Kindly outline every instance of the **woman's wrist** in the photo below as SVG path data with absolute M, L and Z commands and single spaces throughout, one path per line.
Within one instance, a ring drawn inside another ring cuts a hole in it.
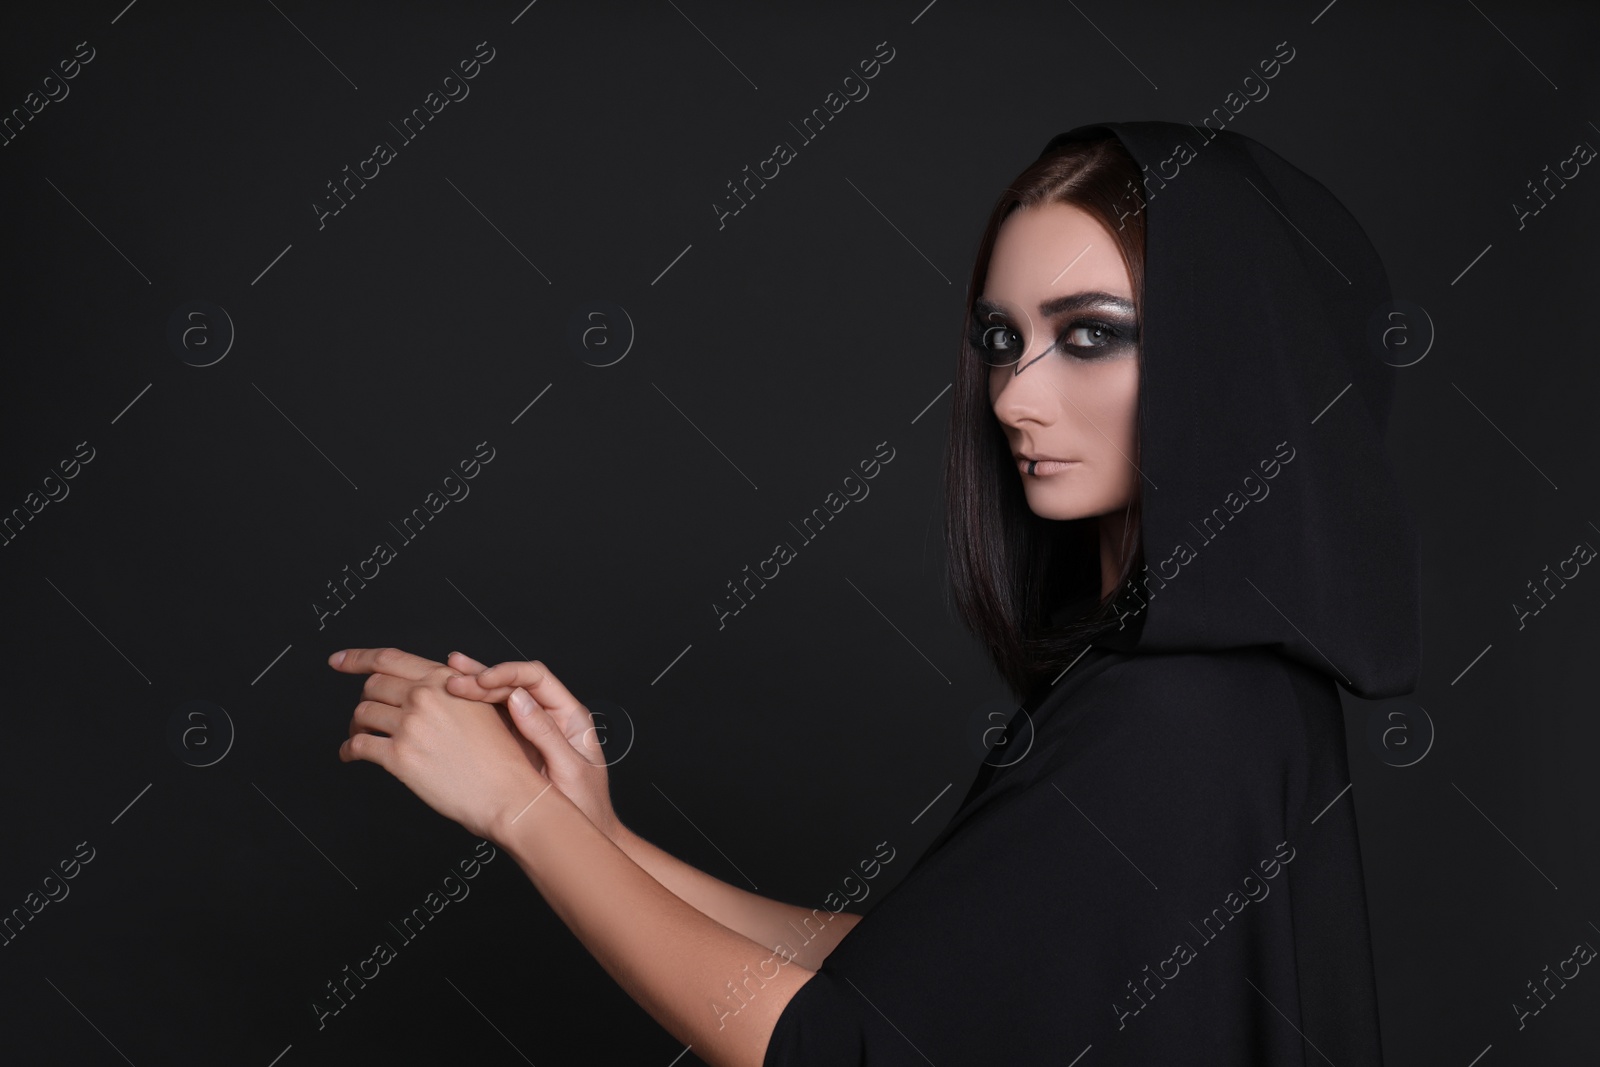
M 628 846 L 635 835 L 612 813 L 608 821 L 599 827 L 606 836 L 623 851 L 628 852 Z
M 510 852 L 509 842 L 519 823 L 531 815 L 532 811 L 555 799 L 555 795 L 561 792 L 550 782 L 540 776 L 532 781 L 514 799 L 508 799 L 492 817 L 482 835 L 504 850 Z

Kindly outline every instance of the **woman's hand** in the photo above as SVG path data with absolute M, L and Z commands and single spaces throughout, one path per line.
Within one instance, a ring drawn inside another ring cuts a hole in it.
M 485 839 L 505 829 L 552 783 L 529 759 L 523 739 L 526 735 L 548 766 L 579 761 L 552 721 L 538 715 L 520 716 L 515 730 L 495 705 L 448 693 L 445 681 L 458 677 L 457 669 L 391 648 L 373 649 L 353 648 L 330 656 L 329 665 L 342 672 L 369 674 L 339 753 L 341 761 L 369 760 L 389 771 L 435 810 Z M 553 750 L 556 742 L 570 754 Z
M 462 673 L 445 679 L 445 690 L 452 695 L 489 702 L 507 701 L 515 729 L 546 757 L 544 763 L 533 766 L 577 805 L 597 828 L 615 841 L 622 828 L 611 803 L 605 751 L 590 713 L 540 661 L 508 661 L 489 667 L 457 651 L 449 656 L 449 666 Z M 566 758 L 549 759 L 551 750 Z

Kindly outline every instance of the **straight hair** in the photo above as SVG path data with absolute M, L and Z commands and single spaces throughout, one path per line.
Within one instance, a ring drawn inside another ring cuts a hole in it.
M 1129 273 L 1142 345 L 1145 260 L 1145 219 L 1140 168 L 1115 135 L 1104 129 L 1059 145 L 1025 168 L 998 197 L 981 238 L 968 285 L 945 460 L 945 539 L 955 608 L 968 628 L 982 641 L 999 672 L 1018 699 L 1025 700 L 1072 662 L 1090 640 L 1124 626 L 1115 596 L 1144 565 L 1140 531 L 1142 479 L 1129 500 L 1121 549 L 1122 567 L 1110 594 L 1101 596 L 1098 516 L 1059 521 L 1040 518 L 1029 509 L 1010 447 L 990 401 L 988 367 L 968 338 L 974 302 L 982 292 L 1000 224 L 1015 210 L 1056 202 L 1073 205 L 1095 218 L 1112 234 Z M 1143 361 L 1140 353 L 1140 403 L 1143 409 Z M 1136 412 L 1135 443 L 1142 419 Z

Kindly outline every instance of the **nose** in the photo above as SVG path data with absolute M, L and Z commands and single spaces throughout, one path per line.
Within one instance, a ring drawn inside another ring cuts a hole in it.
M 992 406 L 996 416 L 1002 423 L 1016 427 L 1025 421 L 1043 425 L 1052 421 L 1051 413 L 1060 410 L 1060 398 L 1052 387 L 1051 375 L 1038 366 L 1028 369 L 1030 361 L 1038 361 L 1046 352 L 1030 355 L 1025 354 L 1018 364 L 991 371 L 991 389 L 999 388 L 992 396 Z
M 1057 340 L 1050 340 L 1044 346 L 1042 350 L 1036 353 L 1025 352 L 1016 362 L 1007 368 L 1010 377 L 1018 377 L 1030 367 L 1046 357 L 1055 347 Z M 1043 342 L 1043 337 L 1035 339 L 1035 343 Z

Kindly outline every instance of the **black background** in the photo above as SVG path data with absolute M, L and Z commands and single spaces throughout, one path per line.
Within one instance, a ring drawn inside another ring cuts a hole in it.
M 85 441 L 95 457 L 0 550 L 6 645 L 0 914 L 10 914 L 84 841 L 95 857 L 0 953 L 0 1042 L 28 1063 L 672 1062 L 682 1047 L 612 983 L 503 853 L 322 1030 L 310 1003 L 473 852 L 474 840 L 377 766 L 337 759 L 360 683 L 324 664 L 338 647 L 394 645 L 435 658 L 542 659 L 590 706 L 626 708 L 635 744 L 611 771 L 617 810 L 635 830 L 721 879 L 815 906 L 885 839 L 898 850 L 860 911 L 908 870 L 976 773 L 973 713 L 1004 690 L 947 603 L 940 531 L 941 464 L 965 280 L 992 197 L 1058 131 L 1098 119 L 1200 120 L 1285 40 L 1296 56 L 1233 123 L 1321 180 L 1361 219 L 1387 262 L 1396 295 L 1426 310 L 1433 347 L 1400 378 L 1389 446 L 1423 534 L 1424 676 L 1399 733 L 1370 744 L 1371 704 L 1346 696 L 1354 800 L 1363 834 L 1386 1055 L 1391 1064 L 1569 1063 L 1593 1054 L 1600 982 L 1587 968 L 1520 1031 L 1512 1004 L 1582 941 L 1600 945 L 1593 675 L 1600 579 L 1585 570 L 1519 630 L 1512 603 L 1581 541 L 1600 545 L 1595 477 L 1594 241 L 1600 181 L 1588 166 L 1519 229 L 1514 203 L 1581 142 L 1600 147 L 1594 66 L 1600 11 L 1588 4 L 932 4 L 704 4 L 204 5 L 119 1 L 10 10 L 0 20 L 0 113 L 8 114 L 86 40 L 95 58 L 0 151 L 5 247 L 0 513 L 10 514 Z M 883 441 L 895 450 L 870 489 L 720 631 L 712 604 Z M 495 51 L 469 88 L 321 229 L 312 205 L 483 41 Z M 167 339 L 174 312 L 193 300 L 224 308 L 237 336 L 210 367 Z M 485 440 L 496 457 L 412 544 L 390 530 Z M 882 43 L 895 55 L 813 143 L 792 128 Z M 382 539 L 399 556 L 320 630 L 314 604 Z M 798 156 L 721 228 L 713 205 L 781 140 Z M 607 348 L 573 346 L 572 326 L 594 300 L 611 302 Z M 190 699 L 225 708 L 180 746 L 168 726 Z M 976 901 L 972 920 L 1014 931 L 1027 917 L 987 915 Z

